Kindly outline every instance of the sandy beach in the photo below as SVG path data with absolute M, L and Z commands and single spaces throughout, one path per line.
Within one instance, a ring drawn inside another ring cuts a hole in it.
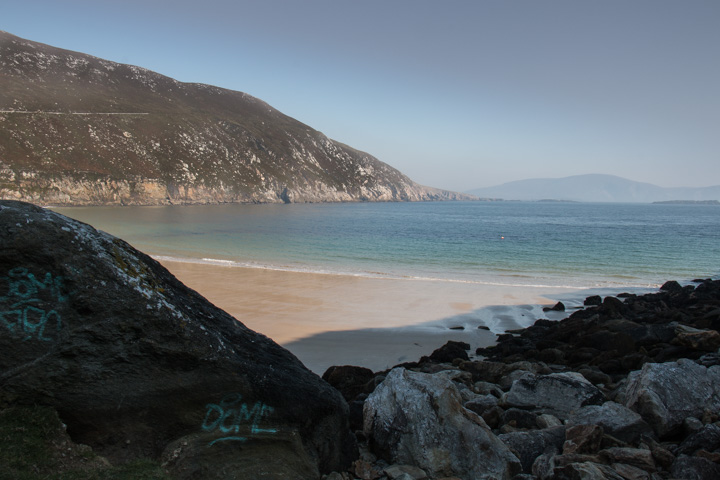
M 271 338 L 291 351 L 310 369 L 321 375 L 331 365 L 361 365 L 377 371 L 405 362 L 418 360 L 451 339 L 465 341 L 475 348 L 492 344 L 499 332 L 525 326 L 544 315 L 541 307 L 555 302 L 544 295 L 555 295 L 563 292 L 546 288 L 404 279 L 390 279 L 284 271 L 172 261 L 160 257 L 161 262 L 180 280 L 250 328 Z M 490 330 L 478 329 L 486 325 Z

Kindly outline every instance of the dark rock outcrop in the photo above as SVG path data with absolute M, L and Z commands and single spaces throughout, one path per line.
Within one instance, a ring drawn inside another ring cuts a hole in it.
M 451 363 L 456 359 L 465 360 L 469 359 L 467 352 L 470 348 L 469 344 L 465 342 L 453 341 L 451 340 L 441 347 L 432 352 L 430 356 L 430 360 L 437 363 Z
M 354 439 L 348 430 L 348 407 L 341 394 L 304 367 L 292 354 L 262 335 L 257 334 L 179 282 L 157 262 L 118 239 L 60 215 L 25 203 L 0 201 L 0 409 L 12 405 L 46 405 L 56 409 L 74 441 L 88 445 L 114 462 L 142 457 L 163 458 L 168 469 L 178 478 L 317 478 L 320 472 L 345 469 L 354 458 Z

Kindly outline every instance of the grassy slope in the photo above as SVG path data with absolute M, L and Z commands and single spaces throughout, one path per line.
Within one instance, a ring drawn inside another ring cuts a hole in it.
M 157 462 L 147 461 L 137 461 L 123 466 L 111 466 L 105 459 L 94 454 L 89 447 L 76 444 L 70 439 L 55 410 L 47 407 L 14 407 L 0 411 L 0 480 L 39 480 L 161 480 L 168 479 Z

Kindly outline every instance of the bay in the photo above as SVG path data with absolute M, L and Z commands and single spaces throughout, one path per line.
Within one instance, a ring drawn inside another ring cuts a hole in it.
M 155 207 L 79 207 L 54 209 L 124 239 L 145 252 L 168 259 L 281 270 L 391 278 L 430 279 L 452 282 L 583 288 L 653 288 L 670 279 L 686 281 L 699 277 L 712 277 L 720 274 L 720 207 L 709 205 L 605 204 L 544 202 L 440 202 L 432 203 L 393 203 L 171 206 Z

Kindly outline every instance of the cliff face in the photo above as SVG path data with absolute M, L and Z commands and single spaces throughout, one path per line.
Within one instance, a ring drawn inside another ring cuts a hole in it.
M 398 201 L 465 199 L 469 196 L 420 186 L 397 170 L 369 155 L 337 142 L 247 94 L 206 85 L 183 83 L 150 71 L 36 43 L 0 31 L 0 198 L 57 204 L 143 204 L 247 202 Z

